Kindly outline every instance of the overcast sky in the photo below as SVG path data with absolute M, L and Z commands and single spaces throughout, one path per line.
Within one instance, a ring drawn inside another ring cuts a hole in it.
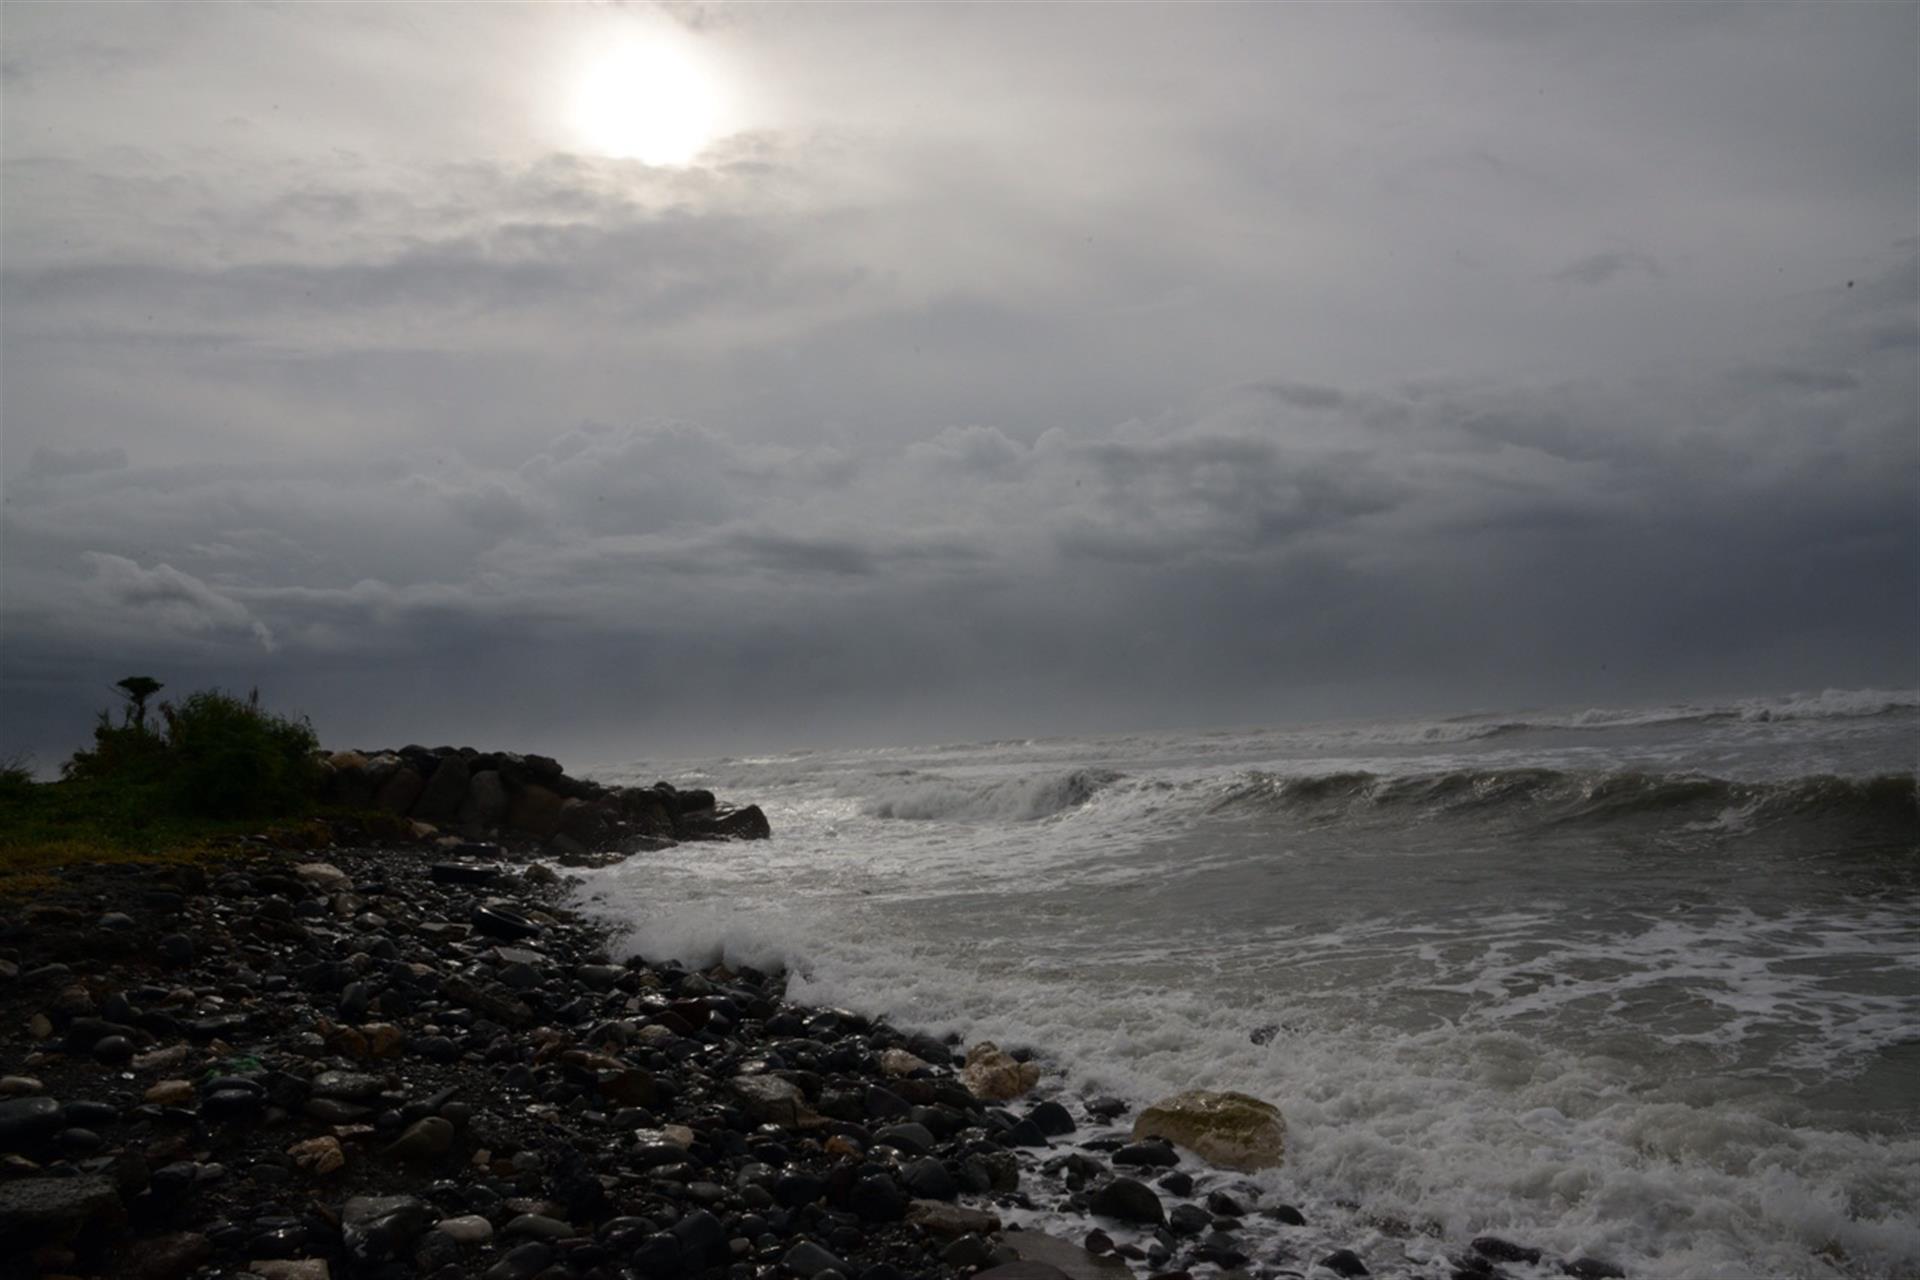
M 1920 332 L 1915 4 L 575 7 L 9 3 L 0 15 L 0 457 L 5 499 L 0 751 L 63 759 L 121 675 L 262 689 L 270 705 L 306 711 L 329 743 L 457 742 L 562 752 L 563 759 L 1221 723 L 1915 682 L 1920 642 Z

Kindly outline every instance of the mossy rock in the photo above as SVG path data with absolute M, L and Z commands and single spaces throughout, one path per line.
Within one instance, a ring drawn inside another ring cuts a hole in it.
M 1164 1138 L 1218 1167 L 1246 1172 L 1279 1166 L 1284 1158 L 1285 1122 L 1277 1106 L 1242 1093 L 1192 1090 L 1161 1100 L 1138 1115 L 1132 1131 L 1136 1140 L 1152 1137 Z

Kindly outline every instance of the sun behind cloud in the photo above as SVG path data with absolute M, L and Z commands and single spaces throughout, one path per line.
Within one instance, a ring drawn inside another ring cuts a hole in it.
M 688 164 L 720 134 L 724 93 L 717 77 L 695 49 L 665 34 L 628 37 L 587 57 L 572 90 L 571 123 L 580 143 L 596 153 L 615 158 L 636 159 L 650 165 L 671 166 Z

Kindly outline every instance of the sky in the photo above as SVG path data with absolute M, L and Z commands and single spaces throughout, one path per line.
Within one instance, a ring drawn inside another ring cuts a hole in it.
M 0 754 L 63 760 L 123 675 L 260 691 L 336 746 L 456 743 L 590 759 L 1223 724 L 1920 683 L 1920 5 L 631 5 L 6 4 L 0 35 Z

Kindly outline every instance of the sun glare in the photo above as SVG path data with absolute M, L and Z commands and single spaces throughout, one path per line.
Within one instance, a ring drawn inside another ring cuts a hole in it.
M 720 97 L 713 77 L 692 53 L 657 39 L 626 43 L 600 53 L 587 67 L 577 85 L 573 107 L 574 125 L 582 141 L 592 150 L 612 157 L 636 159 L 650 165 L 682 165 L 692 160 L 718 134 Z

